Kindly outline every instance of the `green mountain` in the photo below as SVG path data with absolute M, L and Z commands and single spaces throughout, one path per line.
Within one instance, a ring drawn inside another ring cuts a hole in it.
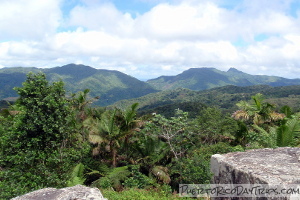
M 165 99 L 163 104 L 173 103 L 173 97 L 183 99 L 195 102 L 193 99 L 202 99 L 206 105 L 208 101 L 214 101 L 215 95 L 210 99 L 206 100 L 201 97 L 202 93 L 196 93 L 189 90 L 200 91 L 230 85 L 241 86 L 262 85 L 277 86 L 300 85 L 300 79 L 287 79 L 273 76 L 253 75 L 247 74 L 232 68 L 225 72 L 212 68 L 191 68 L 176 76 L 164 76 L 144 82 L 118 71 L 98 69 L 83 65 L 70 64 L 61 67 L 49 68 L 46 69 L 21 67 L 0 69 L 0 100 L 9 97 L 16 97 L 17 95 L 13 88 L 20 87 L 25 80 L 27 72 L 45 72 L 49 81 L 64 80 L 66 88 L 69 93 L 74 93 L 86 89 L 90 89 L 90 97 L 100 96 L 100 99 L 94 104 L 102 106 L 107 106 L 124 99 L 143 98 L 149 98 L 142 96 L 154 93 L 155 95 L 149 99 L 153 102 L 165 95 L 167 96 L 161 99 Z M 171 90 L 164 93 L 155 93 L 161 90 Z M 157 104 L 152 104 L 154 107 L 161 104 L 160 100 Z M 179 88 L 185 88 L 190 90 L 181 89 L 172 91 Z M 227 90 L 232 87 L 226 87 Z M 240 90 L 235 87 L 234 90 Z
M 230 68 L 227 72 L 221 71 L 214 68 L 192 68 L 187 70 L 182 73 L 175 76 L 162 76 L 155 79 L 148 80 L 147 82 L 155 88 L 158 89 L 163 90 L 181 88 L 187 88 L 193 90 L 203 90 L 218 87 L 229 85 L 243 86 L 258 85 L 282 86 L 293 85 L 300 85 L 300 79 L 288 79 L 274 76 L 258 75 L 251 75 L 240 71 L 234 68 Z
M 135 78 L 118 71 L 98 69 L 83 65 L 70 64 L 65 66 L 46 69 L 30 68 L 8 68 L 0 69 L 0 99 L 17 96 L 16 92 L 12 89 L 15 87 L 20 87 L 26 78 L 26 74 L 31 71 L 34 72 L 44 72 L 46 75 L 48 80 L 51 81 L 64 80 L 66 89 L 71 93 L 73 93 L 89 88 L 91 97 L 100 96 L 100 99 L 94 104 L 104 106 L 109 105 L 119 100 L 124 99 L 136 98 L 150 93 L 157 92 L 157 90 L 153 89 L 150 85 Z

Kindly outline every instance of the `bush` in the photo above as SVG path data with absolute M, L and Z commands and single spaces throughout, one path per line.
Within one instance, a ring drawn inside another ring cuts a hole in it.
M 139 169 L 140 167 L 137 165 L 132 165 L 128 167 L 128 168 L 131 173 L 131 177 L 127 178 L 124 182 L 123 185 L 128 188 L 137 188 L 142 189 L 146 187 L 147 186 L 153 185 L 155 182 L 150 178 L 140 172 Z
M 112 190 L 101 190 L 102 193 L 104 197 L 110 200 L 171 200 L 169 199 L 178 200 L 192 200 L 192 198 L 184 198 L 176 196 L 172 196 L 171 194 L 167 196 L 166 196 L 160 192 L 158 192 L 154 190 L 148 190 L 136 189 L 130 188 L 132 189 L 128 189 L 121 192 L 116 192 Z
M 240 146 L 233 147 L 226 143 L 218 143 L 216 144 L 202 147 L 195 150 L 189 153 L 186 157 L 182 158 L 171 167 L 172 179 L 172 188 L 177 189 L 179 184 L 209 184 L 211 179 L 210 164 L 210 159 L 212 155 L 216 154 L 220 154 L 237 151 L 244 151 L 244 149 Z

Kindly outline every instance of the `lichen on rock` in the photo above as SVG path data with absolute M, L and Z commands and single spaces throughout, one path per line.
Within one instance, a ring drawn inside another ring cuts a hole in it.
M 11 199 L 12 200 L 106 200 L 102 195 L 99 189 L 97 188 L 92 188 L 80 185 L 76 185 L 76 186 L 59 189 L 53 188 L 46 188 L 34 191 L 24 195 Z

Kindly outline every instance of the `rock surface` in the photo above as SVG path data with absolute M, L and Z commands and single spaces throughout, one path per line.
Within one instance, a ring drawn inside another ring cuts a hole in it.
M 99 189 L 95 188 L 86 187 L 81 185 L 76 185 L 76 186 L 59 189 L 51 188 L 46 188 L 31 192 L 22 196 L 17 197 L 10 200 L 106 200 L 102 195 Z
M 211 170 L 213 174 L 212 184 L 258 184 L 277 185 L 300 184 L 300 148 L 283 147 L 283 148 L 269 149 L 271 148 L 250 150 L 245 152 L 234 152 L 222 155 L 218 154 L 211 156 Z

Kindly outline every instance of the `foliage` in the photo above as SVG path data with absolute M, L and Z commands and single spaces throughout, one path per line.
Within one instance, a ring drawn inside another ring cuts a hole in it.
M 192 124 L 189 129 L 190 132 L 193 132 L 194 135 L 193 138 L 194 143 L 201 142 L 199 143 L 210 144 L 215 144 L 219 142 L 231 142 L 234 138 L 235 133 L 238 129 L 238 125 L 235 120 L 234 120 L 228 116 L 222 114 L 220 109 L 216 107 L 208 107 L 201 112 L 196 119 Z
M 124 182 L 127 178 L 131 174 L 127 166 L 122 166 L 124 167 L 120 167 L 112 168 L 108 173 L 108 174 L 93 182 L 92 185 L 92 186 L 105 188 L 109 188 L 111 187 L 118 191 L 119 191 L 123 188 L 123 184 Z
M 291 146 L 295 146 L 299 143 L 300 129 L 300 122 L 299 117 L 293 116 L 290 117 L 292 118 L 287 118 L 283 120 L 279 126 L 274 126 L 269 128 L 268 131 L 256 125 L 252 125 L 253 129 L 252 130 L 248 132 L 247 137 L 248 137 L 248 141 L 250 141 L 248 146 L 254 148 L 262 148 L 267 147 L 271 148 L 280 147 Z
M 33 74 L 29 73 L 26 81 L 21 88 L 16 88 L 16 90 L 20 96 L 16 103 L 16 105 L 21 112 L 16 117 L 18 121 L 15 128 L 18 133 L 18 138 L 22 141 L 21 148 L 30 145 L 30 149 L 38 149 L 43 151 L 48 148 L 55 149 L 68 145 L 66 141 L 71 139 L 69 134 L 72 130 L 73 116 L 69 106 L 68 108 L 68 101 L 65 97 L 65 92 L 63 88 L 63 82 L 56 82 L 49 86 L 44 74 Z
M 154 114 L 152 121 L 148 123 L 146 129 L 145 127 L 145 131 L 151 131 L 153 135 L 154 135 L 166 142 L 167 145 L 170 152 L 175 159 L 179 159 L 178 158 L 183 156 L 187 149 L 186 145 L 188 142 L 187 133 L 186 135 L 187 119 L 188 113 L 182 111 L 178 109 L 176 112 L 176 116 L 171 118 L 172 119 L 168 119 L 163 116 L 159 114 Z
M 295 111 L 300 111 L 299 104 L 300 85 L 278 87 L 274 87 L 263 85 L 240 87 L 231 85 L 200 91 L 194 91 L 184 88 L 180 88 L 173 90 L 167 90 L 151 94 L 134 99 L 123 100 L 115 103 L 111 106 L 125 108 L 136 102 L 138 102 L 140 106 L 138 114 L 143 115 L 155 112 L 169 118 L 175 115 L 174 109 L 179 108 L 185 112 L 189 112 L 189 117 L 196 117 L 201 111 L 204 106 L 212 107 L 217 106 L 221 109 L 223 113 L 232 113 L 237 110 L 236 102 L 242 101 L 248 101 L 251 97 L 258 93 L 263 94 L 268 102 L 275 105 L 279 105 L 276 107 L 280 107 L 287 105 Z
M 147 135 L 142 132 L 138 133 L 140 134 L 135 135 L 140 139 L 135 141 L 131 147 L 132 147 L 132 151 L 135 152 L 131 155 L 132 157 L 132 161 L 130 162 L 137 164 L 141 164 L 147 167 L 148 169 L 160 163 L 166 157 L 169 150 L 168 149 L 168 145 L 157 137 Z M 137 160 L 133 160 L 133 157 L 139 158 Z
M 146 101 L 152 102 L 152 106 L 148 106 L 148 111 L 159 111 L 141 116 L 137 114 L 139 104 L 134 102 L 125 107 L 112 107 L 102 108 L 89 106 L 96 98 L 90 98 L 89 88 L 71 95 L 67 99 L 63 81 L 48 83 L 45 74 L 29 74 L 22 87 L 16 89 L 20 96 L 14 105 L 2 110 L 0 117 L 0 189 L 1 187 L 0 199 L 8 199 L 23 193 L 44 187 L 62 187 L 83 184 L 104 189 L 104 196 L 111 199 L 177 199 L 170 194 L 172 190 L 176 191 L 180 183 L 192 184 L 210 183 L 211 175 L 209 168 L 210 157 L 217 152 L 221 154 L 251 148 L 255 148 L 300 145 L 300 128 L 299 113 L 293 113 L 289 106 L 282 107 L 279 112 L 272 103 L 263 99 L 261 94 L 253 95 L 257 91 L 272 91 L 270 86 L 259 86 L 243 88 L 231 86 L 199 92 L 195 92 L 185 89 L 178 89 L 174 91 L 166 91 L 145 97 Z M 228 112 L 238 100 L 240 110 L 231 117 Z M 92 71 L 84 72 L 84 76 L 89 77 Z M 279 93 L 286 96 L 282 86 Z M 81 77 L 74 74 L 76 80 Z M 190 116 L 187 110 L 194 112 Z M 168 96 L 168 101 L 162 100 Z M 214 104 L 222 106 L 210 106 Z
M 125 188 L 137 188 L 142 189 L 148 186 L 150 186 L 154 185 L 155 182 L 150 178 L 143 174 L 139 171 L 140 166 L 136 165 L 130 165 L 129 168 L 130 173 L 131 171 L 131 176 L 126 179 L 123 184 Z
M 212 155 L 217 154 L 222 154 L 230 152 L 239 151 L 245 151 L 241 146 L 236 146 L 234 147 L 227 143 L 219 142 L 220 143 L 209 145 L 204 145 L 192 151 L 185 157 L 180 159 L 178 163 L 176 163 L 171 166 L 171 170 L 172 184 L 174 188 L 178 188 L 178 184 L 193 184 L 191 183 L 200 184 L 206 184 L 210 183 L 211 178 L 210 165 L 210 159 Z
M 275 106 L 267 102 L 264 102 L 264 99 L 262 94 L 259 93 L 253 96 L 252 97 L 252 103 L 249 103 L 245 101 L 241 101 L 236 105 L 241 109 L 237 111 L 231 115 L 237 120 L 242 119 L 240 120 L 251 121 L 256 125 L 260 125 L 266 123 L 271 123 L 275 121 L 282 120 L 285 116 L 284 114 L 278 113 L 274 111 Z
M 84 177 L 84 165 L 81 163 L 80 163 L 76 165 L 73 170 L 70 177 L 69 181 L 67 181 L 67 186 L 69 187 L 73 186 L 78 185 L 78 184 L 83 185 L 86 179 Z
M 3 169 L 0 173 L 1 184 L 3 192 L 1 195 L 11 195 L 0 198 L 6 198 L 15 196 L 36 189 L 47 187 L 61 187 L 65 186 L 71 169 L 75 163 L 80 161 L 89 151 L 89 145 L 78 138 L 75 129 L 74 116 L 68 100 L 66 97 L 62 81 L 49 84 L 44 74 L 37 74 L 29 73 L 27 78 L 22 87 L 15 89 L 20 96 L 16 103 L 13 107 L 15 116 L 7 116 L 12 119 L 11 126 L 7 127 L 5 132 L 0 135 L 1 147 L 0 165 Z
M 276 143 L 277 141 L 277 146 L 281 147 L 288 146 L 293 146 L 300 142 L 299 137 L 300 139 L 300 125 L 299 112 L 297 115 L 293 115 L 282 122 L 282 125 L 277 128 L 276 131 L 277 136 Z
M 104 196 L 109 199 L 112 200 L 186 200 L 184 199 L 188 200 L 188 199 L 192 200 L 192 198 L 186 198 L 175 196 L 176 195 L 173 196 L 169 193 L 166 194 L 164 191 L 149 190 L 132 188 L 131 189 L 127 189 L 121 192 L 114 192 L 116 191 L 105 189 L 107 190 L 101 190 L 103 195 Z
M 263 128 L 259 126 L 254 124 L 252 127 L 252 128 L 247 134 L 247 140 L 250 142 L 247 144 L 248 148 L 264 148 L 268 147 L 271 148 L 275 148 L 276 146 L 276 129 L 277 128 L 273 127 L 268 128 L 268 131 L 267 131 Z
M 209 160 L 205 159 L 203 155 L 199 154 L 192 154 L 191 156 L 182 158 L 173 166 L 171 167 L 172 177 L 173 185 L 174 183 L 174 188 L 178 187 L 178 184 L 209 184 L 211 179 Z
M 136 131 L 135 129 L 138 125 L 136 118 L 136 111 L 138 104 L 133 104 L 130 108 L 126 110 L 116 109 L 111 110 L 107 110 L 100 115 L 96 116 L 91 116 L 86 119 L 83 123 L 89 132 L 89 139 L 91 143 L 97 145 L 92 152 L 94 156 L 98 155 L 106 151 L 110 152 L 112 161 L 112 166 L 116 168 L 117 164 L 118 151 L 122 148 L 126 149 L 129 142 L 130 137 L 134 135 Z
M 238 138 L 237 139 L 241 144 L 246 145 L 250 148 L 258 148 L 269 147 L 273 148 L 277 146 L 281 147 L 286 146 L 296 146 L 299 135 L 300 128 L 299 123 L 300 123 L 298 114 L 292 115 L 292 109 L 288 106 L 284 106 L 279 110 L 283 113 L 274 112 L 274 105 L 264 101 L 262 94 L 257 94 L 254 96 L 252 96 L 252 104 L 245 101 L 242 101 L 237 104 L 241 110 L 236 111 L 232 116 L 239 121 L 240 119 L 244 122 L 239 122 L 240 129 L 237 133 Z

